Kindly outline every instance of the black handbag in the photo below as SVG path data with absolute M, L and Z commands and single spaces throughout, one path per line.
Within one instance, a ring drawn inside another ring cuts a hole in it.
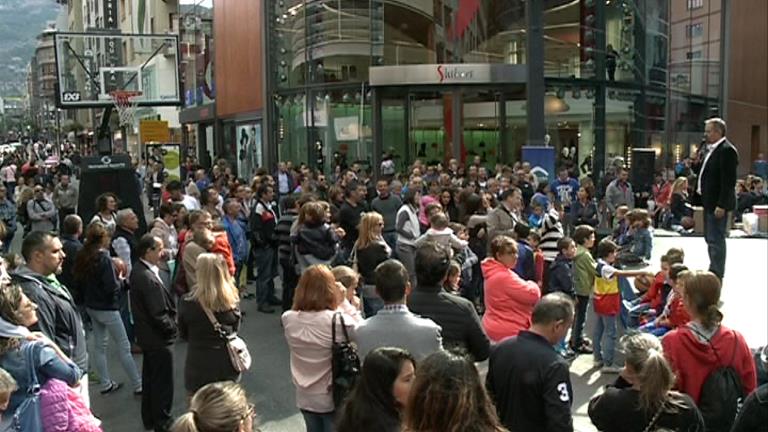
M 340 408 L 345 398 L 351 391 L 360 373 L 360 359 L 354 346 L 350 341 L 343 317 L 341 312 L 336 312 L 332 319 L 332 387 L 334 404 L 337 409 Z M 336 340 L 336 319 L 338 316 L 344 337 L 339 341 Z

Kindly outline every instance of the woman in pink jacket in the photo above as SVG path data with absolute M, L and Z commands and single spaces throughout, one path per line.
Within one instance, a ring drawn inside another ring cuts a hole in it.
M 534 307 L 541 295 L 537 282 L 524 280 L 511 270 L 516 265 L 518 249 L 515 240 L 505 235 L 499 235 L 492 240 L 490 250 L 492 255 L 481 263 L 484 278 L 485 302 L 485 313 L 482 321 L 484 329 L 492 342 L 499 342 L 511 336 L 516 336 L 521 330 L 529 329 L 531 316 Z
M 332 390 L 332 367 L 331 363 L 332 331 L 332 321 L 338 306 L 344 299 L 344 294 L 337 284 L 330 269 L 324 265 L 314 265 L 307 268 L 303 273 L 296 288 L 292 309 L 281 315 L 284 332 L 290 351 L 290 363 L 292 379 L 296 389 L 296 402 L 305 420 L 307 432 L 332 432 L 335 407 Z M 355 318 L 342 314 L 343 322 L 351 339 L 354 339 Z M 343 338 L 343 333 L 337 318 L 337 342 Z

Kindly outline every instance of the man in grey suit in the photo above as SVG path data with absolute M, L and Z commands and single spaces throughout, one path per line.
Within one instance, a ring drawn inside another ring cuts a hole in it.
M 386 305 L 375 315 L 365 320 L 356 328 L 355 338 L 358 348 L 358 353 L 361 359 L 374 349 L 381 347 L 397 347 L 409 351 L 416 361 L 420 361 L 432 353 L 443 349 L 442 344 L 441 327 L 432 320 L 420 317 L 410 312 L 406 304 L 406 298 L 411 290 L 410 278 L 403 264 L 396 260 L 390 259 L 378 265 L 374 272 L 376 291 Z

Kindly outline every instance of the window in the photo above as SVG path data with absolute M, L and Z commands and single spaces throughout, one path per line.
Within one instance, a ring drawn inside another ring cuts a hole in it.
M 692 38 L 701 37 L 703 33 L 703 23 L 693 23 L 695 24 L 686 25 L 686 37 L 688 38 Z
M 702 54 L 701 50 L 698 50 L 694 51 L 690 51 L 686 53 L 686 58 L 689 60 L 693 60 L 700 59 L 702 58 Z
M 687 8 L 688 10 L 695 9 L 703 7 L 703 0 L 687 0 Z

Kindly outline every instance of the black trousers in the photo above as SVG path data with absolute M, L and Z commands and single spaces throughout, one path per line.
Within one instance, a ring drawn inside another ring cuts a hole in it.
M 173 360 L 172 345 L 157 349 L 143 350 L 142 384 L 143 390 L 142 394 L 141 415 L 145 428 L 157 432 L 168 432 L 172 422 L 171 412 L 174 394 L 173 371 Z
M 295 267 L 289 261 L 281 260 L 280 262 L 283 272 L 283 276 L 282 285 L 283 289 L 282 294 L 282 307 L 283 311 L 291 310 L 294 296 L 294 292 L 299 280 L 299 276 L 296 272 Z

